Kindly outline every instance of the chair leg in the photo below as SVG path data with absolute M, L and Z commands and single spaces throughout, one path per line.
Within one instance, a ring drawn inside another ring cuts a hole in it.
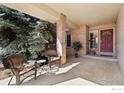
M 13 78 L 13 76 L 12 76 L 8 84 L 9 86 Z
M 37 78 L 37 68 L 35 68 L 35 81 Z
M 21 84 L 20 81 L 20 77 L 19 73 L 17 73 L 15 74 L 16 78 L 16 85 L 20 85 Z
M 59 68 L 60 68 L 62 64 L 61 63 L 61 56 L 58 62 L 59 62 Z
M 35 62 L 35 70 L 34 68 L 35 72 L 35 81 L 37 78 L 37 62 Z
M 48 63 L 51 70 L 51 61 L 49 56 L 48 58 Z

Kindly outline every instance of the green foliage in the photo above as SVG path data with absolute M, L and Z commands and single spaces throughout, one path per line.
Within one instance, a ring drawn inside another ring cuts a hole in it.
M 20 12 L 6 7 L 4 6 L 0 6 L 0 14 L 5 14 L 1 16 L 0 21 L 0 57 L 5 56 L 9 54 L 18 53 L 22 52 L 28 54 L 30 54 L 30 58 L 32 59 L 36 59 L 38 55 L 37 56 L 37 52 L 42 51 L 45 49 L 45 45 L 49 43 L 56 43 L 56 25 L 46 21 L 40 20 L 36 18 Z
M 75 41 L 74 43 L 73 41 L 73 47 L 75 51 L 79 51 L 82 47 L 82 45 L 79 41 Z

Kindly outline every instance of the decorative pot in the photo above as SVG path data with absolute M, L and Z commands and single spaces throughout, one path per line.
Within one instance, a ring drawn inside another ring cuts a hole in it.
M 75 53 L 75 57 L 77 58 L 79 56 L 78 53 Z

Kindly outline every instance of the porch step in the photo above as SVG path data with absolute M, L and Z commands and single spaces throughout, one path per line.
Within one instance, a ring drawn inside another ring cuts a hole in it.
M 93 59 L 103 60 L 108 61 L 117 62 L 118 61 L 117 58 L 112 57 L 108 57 L 98 56 L 93 56 L 87 55 L 82 57 Z

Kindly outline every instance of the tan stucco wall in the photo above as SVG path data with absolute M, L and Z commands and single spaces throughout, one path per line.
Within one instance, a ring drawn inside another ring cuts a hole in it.
M 117 33 L 118 31 L 117 36 L 117 54 L 119 63 L 124 74 L 124 5 L 123 5 L 120 10 L 117 21 Z
M 94 26 L 89 27 L 89 31 L 96 30 L 98 30 L 98 34 L 99 42 L 98 49 L 96 50 L 98 50 L 97 53 L 98 54 L 105 54 L 109 55 L 116 56 L 116 24 L 115 23 L 111 23 L 109 24 L 105 24 Z M 100 39 L 100 31 L 105 29 L 113 29 L 113 53 L 104 53 L 100 52 L 100 42 L 101 44 Z
M 97 53 L 100 54 L 101 54 L 100 49 L 100 31 L 104 29 L 113 29 L 114 33 L 113 36 L 114 34 L 113 41 L 113 53 L 112 53 L 109 54 L 111 55 L 116 56 L 116 24 L 112 23 L 110 24 L 106 24 L 100 25 L 89 27 L 86 25 L 82 25 L 77 29 L 71 31 L 71 40 L 72 38 L 71 42 L 73 43 L 75 41 L 80 41 L 81 42 L 83 47 L 79 52 L 79 53 L 81 56 L 86 55 L 88 50 L 89 50 L 89 44 L 88 46 L 89 42 L 88 41 L 89 36 L 88 32 L 89 34 L 89 31 L 96 30 L 98 30 L 99 40 L 99 44 Z M 74 51 L 73 48 L 68 48 L 68 51 L 66 51 L 70 54 L 74 55 Z M 108 54 L 110 53 L 106 53 L 107 54 Z
M 75 41 L 80 41 L 81 42 L 83 47 L 79 52 L 80 56 L 82 56 L 86 54 L 87 48 L 87 36 L 86 36 L 88 33 L 88 29 L 87 25 L 81 25 L 79 28 L 72 31 L 71 32 L 72 41 L 71 41 L 73 45 L 74 40 Z M 72 47 L 71 51 L 72 55 L 74 55 L 74 51 Z

